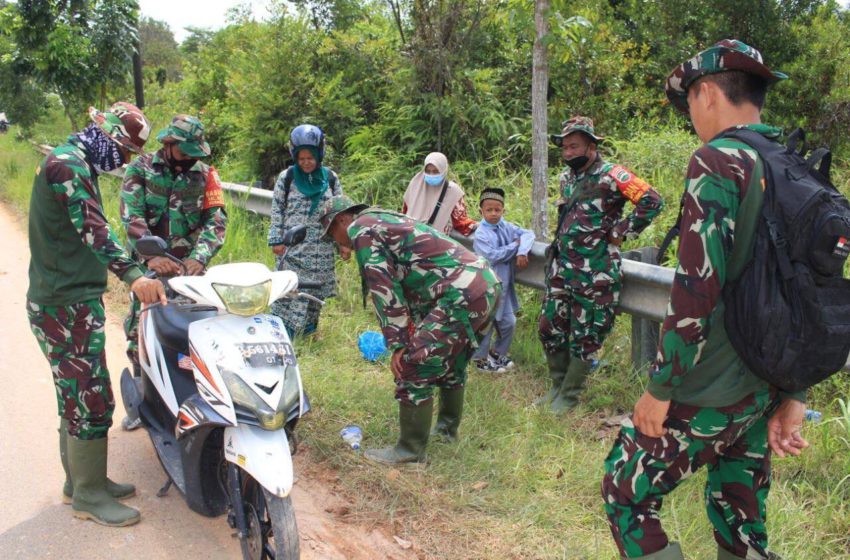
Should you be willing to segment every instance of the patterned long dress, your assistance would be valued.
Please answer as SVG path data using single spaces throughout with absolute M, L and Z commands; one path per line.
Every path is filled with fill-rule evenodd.
M 311 201 L 301 194 L 294 183 L 290 185 L 290 189 L 285 216 L 283 212 L 284 198 L 284 181 L 286 169 L 278 177 L 275 185 L 269 236 L 269 245 L 278 243 L 287 229 L 295 225 L 306 224 L 308 228 L 306 237 L 300 244 L 289 247 L 284 255 L 276 259 L 278 270 L 290 270 L 296 273 L 301 281 L 317 281 L 323 283 L 319 289 L 304 288 L 300 290 L 322 299 L 336 296 L 335 261 L 335 251 L 333 241 L 321 241 L 322 230 L 318 221 L 323 201 L 343 192 L 338 178 L 334 172 L 329 170 L 329 174 L 334 174 L 333 190 L 329 187 L 314 211 L 310 213 Z M 321 309 L 320 305 L 302 298 L 284 298 L 272 303 L 272 313 L 281 318 L 290 335 L 308 334 L 316 330 Z

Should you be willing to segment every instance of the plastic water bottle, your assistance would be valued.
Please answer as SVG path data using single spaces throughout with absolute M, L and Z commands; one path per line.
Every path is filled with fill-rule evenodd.
M 372 362 L 379 360 L 387 351 L 385 338 L 382 333 L 375 331 L 365 331 L 360 336 L 358 340 L 358 346 L 364 358 Z
M 822 420 L 822 413 L 816 410 L 806 409 L 804 417 L 806 421 L 811 421 L 816 423 Z
M 360 449 L 360 443 L 362 439 L 362 431 L 360 427 L 356 425 L 347 425 L 340 431 L 340 435 L 345 442 L 354 450 L 356 451 Z

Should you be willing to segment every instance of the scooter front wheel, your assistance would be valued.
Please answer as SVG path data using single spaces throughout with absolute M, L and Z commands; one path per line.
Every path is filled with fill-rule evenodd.
M 261 486 L 243 470 L 242 474 L 247 484 L 243 496 L 243 505 L 248 529 L 243 548 L 243 560 L 298 560 L 300 556 L 300 543 L 294 511 L 290 496 L 283 498 L 276 496 Z

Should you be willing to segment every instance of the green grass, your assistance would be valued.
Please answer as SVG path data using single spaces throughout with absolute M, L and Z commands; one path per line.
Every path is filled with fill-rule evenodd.
M 622 315 L 601 354 L 603 366 L 592 375 L 581 407 L 560 420 L 529 405 L 547 386 L 543 356 L 535 335 L 540 293 L 521 287 L 522 308 L 512 352 L 518 364 L 516 373 L 493 376 L 471 371 L 460 441 L 454 445 L 430 442 L 428 466 L 394 470 L 369 464 L 340 441 L 339 429 L 349 422 L 363 427 L 366 446 L 392 444 L 397 434 L 397 411 L 389 367 L 364 361 L 355 347 L 359 333 L 377 327 L 371 308 L 363 309 L 360 297 L 360 281 L 353 263 L 338 263 L 339 297 L 329 300 L 316 335 L 296 342 L 304 383 L 314 407 L 298 429 L 314 458 L 339 471 L 340 483 L 353 502 L 351 520 L 390 522 L 396 535 L 411 539 L 426 558 L 479 559 L 483 558 L 616 559 L 616 550 L 605 522 L 599 490 L 603 461 L 617 432 L 602 426 L 604 416 L 630 411 L 644 387 L 645 379 L 630 368 L 630 317 Z M 787 558 L 807 560 L 850 558 L 850 412 L 841 407 L 850 400 L 850 377 L 844 372 L 810 391 L 810 407 L 823 411 L 824 421 L 803 428 L 812 446 L 800 459 L 774 460 L 774 486 L 768 502 L 768 525 L 772 546 Z M 671 133 L 641 135 L 634 141 L 613 145 L 618 157 L 653 182 L 669 202 L 661 221 L 672 221 L 681 187 L 681 173 L 693 140 L 685 134 Z M 714 546 L 703 505 L 704 474 L 698 474 L 666 499 L 661 516 L 671 539 L 681 541 L 689 559 L 713 558 Z M 9 134 L 0 137 L 0 195 L 25 213 L 34 168 L 40 158 Z M 231 206 L 227 245 L 215 262 L 244 261 L 273 262 L 265 241 L 267 222 Z M 509 218 L 528 225 L 528 179 L 526 175 L 503 173 L 495 164 L 475 186 L 490 182 L 512 185 Z M 106 177 L 100 181 L 110 222 L 117 227 L 117 179 Z M 655 225 L 639 243 L 658 243 L 665 229 Z M 124 314 L 124 303 L 119 301 L 110 312 Z M 356 193 L 359 184 L 351 180 L 345 185 Z

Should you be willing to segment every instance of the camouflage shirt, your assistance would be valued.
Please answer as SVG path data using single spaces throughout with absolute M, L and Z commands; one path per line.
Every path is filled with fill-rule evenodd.
M 605 161 L 599 158 L 588 170 L 578 174 L 568 167 L 560 177 L 561 198 L 558 202 L 561 211 L 567 211 L 556 234 L 556 243 L 560 268 L 587 272 L 604 272 L 609 268 L 610 256 L 619 254 L 618 248 L 606 240 L 612 230 L 622 238 L 634 238 L 649 225 L 662 209 L 663 202 L 659 194 L 647 183 L 623 167 Z M 628 200 L 636 206 L 627 217 L 622 218 L 623 209 Z
M 146 235 L 156 235 L 166 240 L 171 251 L 178 258 L 193 258 L 206 266 L 225 242 L 226 216 L 217 172 L 205 163 L 198 162 L 188 172 L 175 175 L 162 157 L 161 150 L 138 158 L 128 166 L 124 179 L 120 200 L 121 218 L 127 232 L 128 244 L 134 248 L 136 240 Z
M 119 241 L 104 213 L 96 174 L 89 162 L 89 155 L 82 144 L 74 135 L 65 143 L 55 148 L 41 163 L 37 170 L 32 192 L 29 217 L 29 237 L 31 257 L 29 273 L 30 280 L 28 299 L 41 305 L 69 305 L 100 297 L 106 289 L 107 268 L 129 285 L 143 273 Z
M 392 350 L 406 346 L 414 324 L 427 314 L 451 287 L 462 293 L 464 301 L 473 301 L 489 290 L 496 277 L 489 267 L 487 261 L 435 229 L 402 214 L 378 209 L 367 209 L 359 215 L 349 227 L 348 231 L 364 283 L 371 295 L 388 348 Z
M 722 324 L 722 290 L 726 280 L 736 232 L 752 236 L 755 225 L 736 224 L 745 197 L 751 185 L 759 185 L 763 188 L 764 174 L 756 151 L 741 141 L 733 139 L 717 139 L 699 148 L 692 156 L 687 171 L 678 255 L 679 261 L 672 286 L 668 310 L 660 334 L 660 344 L 655 366 L 650 372 L 649 393 L 662 400 L 670 400 L 698 406 L 724 406 L 738 401 L 749 394 L 766 388 L 767 384 L 749 371 L 731 347 Z M 747 127 L 775 140 L 782 133 L 778 128 L 751 124 Z M 804 399 L 802 394 L 794 398 Z

